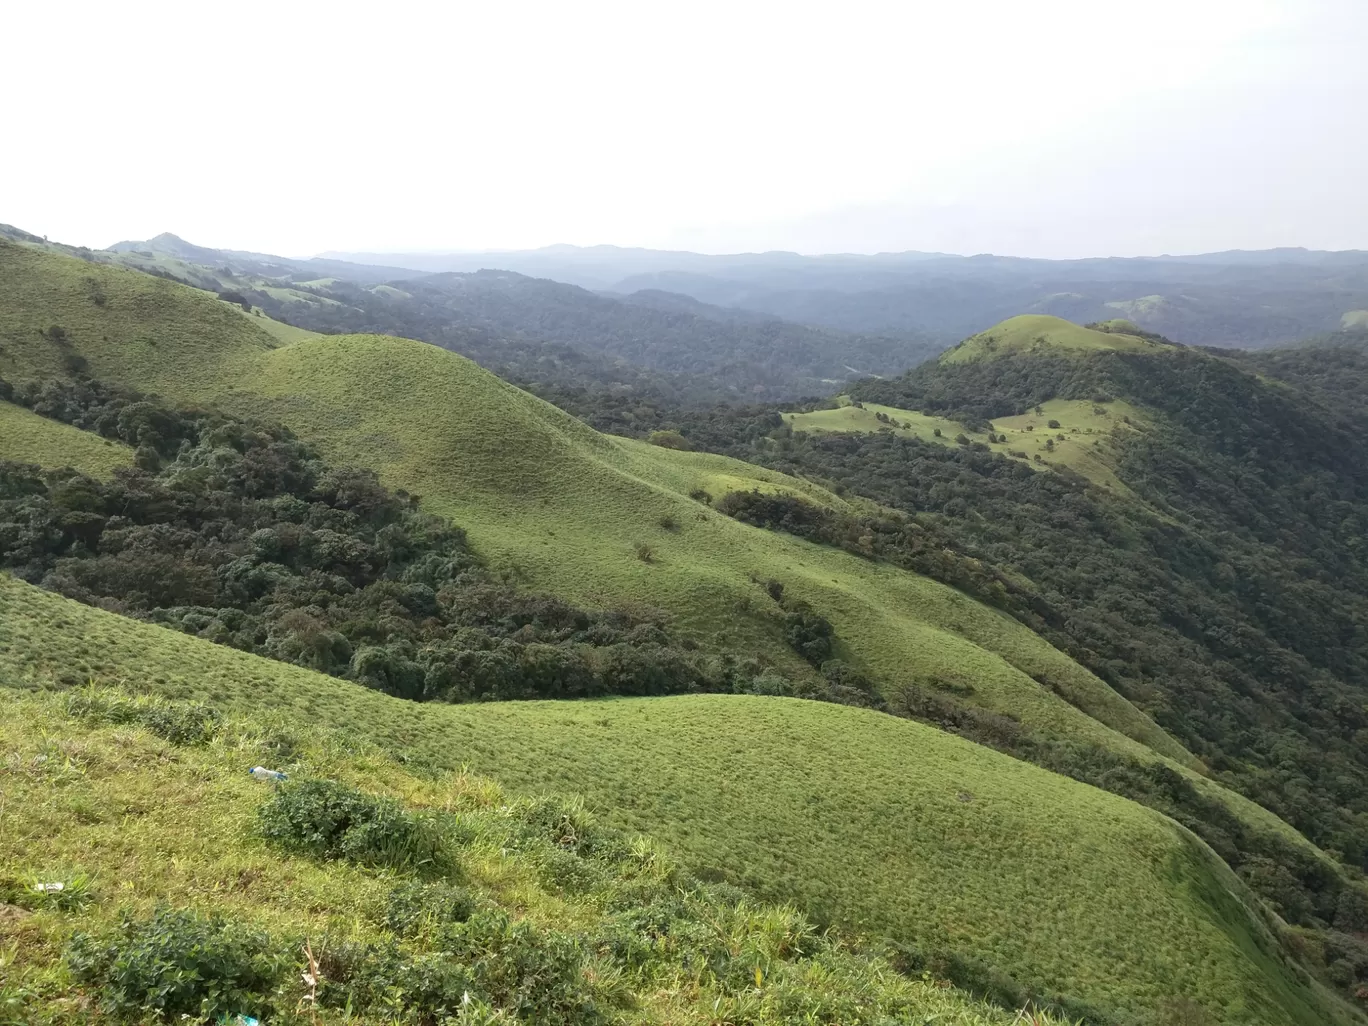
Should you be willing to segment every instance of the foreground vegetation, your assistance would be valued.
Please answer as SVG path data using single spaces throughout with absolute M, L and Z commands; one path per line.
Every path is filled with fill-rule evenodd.
M 1138 806 L 915 723 L 829 704 L 744 696 L 705 696 L 581 703 L 496 703 L 474 706 L 416 705 L 338 680 L 95 610 L 16 582 L 0 583 L 0 681 L 80 691 L 87 679 L 114 681 L 287 729 L 309 724 L 381 746 L 415 773 L 438 774 L 468 766 L 528 795 L 550 790 L 580 792 L 610 827 L 654 834 L 707 879 L 742 885 L 771 900 L 794 901 L 820 924 L 834 923 L 872 940 L 886 938 L 909 966 L 933 966 L 968 986 L 1012 1000 L 1040 997 L 1096 1010 L 1096 1022 L 1153 1021 L 1168 1000 L 1185 997 L 1201 1003 L 1223 1022 L 1280 1023 L 1354 1021 L 1281 953 L 1275 922 L 1263 920 L 1252 897 L 1208 850 L 1170 822 Z M 119 833 L 90 827 L 76 849 L 100 836 L 117 846 Z M 186 814 L 173 794 L 155 806 L 174 818 Z M 196 860 L 186 856 L 172 875 L 197 878 Z M 106 828 L 115 811 L 92 804 Z M 255 750 L 242 762 L 272 764 Z
M 221 716 L 209 707 L 136 698 L 113 689 L 83 689 L 62 695 L 6 695 L 0 706 L 0 748 L 8 769 L 0 838 L 0 1024 L 208 1022 L 249 1014 L 273 1023 L 672 1023 L 925 1022 L 978 1026 L 1023 1022 L 1016 1014 L 950 989 L 891 949 L 862 950 L 816 927 L 792 907 L 764 905 L 732 887 L 701 884 L 651 841 L 608 829 L 573 796 L 516 798 L 493 781 L 462 772 L 418 775 L 348 734 Z M 277 787 L 252 780 L 246 769 L 262 760 L 289 769 L 290 779 Z M 1028 1021 L 1044 1026 L 1057 1020 L 1037 1012 Z M 64 887 L 36 892 L 34 882 Z

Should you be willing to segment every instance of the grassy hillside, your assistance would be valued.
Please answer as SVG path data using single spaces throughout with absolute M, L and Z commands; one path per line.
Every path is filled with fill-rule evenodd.
M 344 730 L 350 744 L 374 743 L 426 772 L 421 782 L 382 762 L 305 756 L 303 762 L 430 807 L 453 808 L 450 772 L 466 765 L 519 791 L 577 790 L 609 825 L 654 833 L 706 874 L 799 900 L 835 922 L 931 952 L 971 952 L 1024 982 L 1087 1001 L 1113 1013 L 1156 1014 L 1171 997 L 1197 999 L 1222 1023 L 1348 1023 L 1353 1015 L 1297 976 L 1232 874 L 1195 839 L 1149 810 L 914 723 L 860 710 L 789 700 L 712 696 L 568 704 L 413 705 L 350 684 L 124 619 L 9 581 L 0 583 L 0 685 L 67 688 L 93 678 L 262 719 L 276 731 Z M 365 932 L 351 913 L 379 884 L 339 866 L 326 872 L 269 856 L 243 825 L 257 791 L 243 770 L 263 757 L 245 732 L 231 732 L 201 760 L 142 736 L 126 736 L 116 756 L 105 733 L 61 725 L 59 742 L 41 740 L 51 708 L 10 699 L 0 724 L 5 746 L 26 767 L 44 743 L 62 757 L 50 771 L 68 775 L 55 792 L 38 769 L 19 786 L 44 798 L 8 804 L 5 862 L 45 878 L 93 873 L 100 902 L 91 916 L 111 917 L 114 893 L 145 910 L 161 897 L 227 905 L 275 927 L 292 918 L 332 931 Z M 466 867 L 472 881 L 540 921 L 583 923 L 592 912 L 529 894 L 517 869 L 495 859 Z M 117 833 L 96 829 L 115 809 L 138 808 L 137 826 Z M 51 936 L 69 928 L 54 916 L 33 927 Z M 25 842 L 41 824 L 47 839 L 40 849 Z
M 835 408 L 783 414 L 784 420 L 793 430 L 812 433 L 885 432 L 953 448 L 966 443 L 982 445 L 989 451 L 1018 460 L 1038 471 L 1063 466 L 1104 487 L 1126 490 L 1114 472 L 1114 434 L 1126 434 L 1142 427 L 1148 420 L 1138 408 L 1126 402 L 1052 399 L 1021 415 L 993 419 L 990 430 L 971 428 L 949 418 L 873 403 L 855 403 L 843 395 Z
M 0 876 L 0 909 L 0 1021 L 36 1024 L 148 1021 L 150 1005 L 174 1021 L 185 1007 L 201 1014 L 252 1013 L 284 1023 L 420 1023 L 453 1012 L 457 1022 L 706 1023 L 741 1017 L 758 1024 L 787 1022 L 799 1011 L 855 1023 L 895 1014 L 960 1026 L 1006 1026 L 1016 1015 L 817 936 L 803 916 L 701 886 L 678 869 L 658 845 L 605 831 L 576 800 L 514 800 L 493 781 L 462 772 L 417 776 L 375 749 L 339 733 L 289 726 L 291 751 L 281 763 L 282 726 L 245 717 L 200 721 L 204 709 L 135 699 L 113 690 L 85 690 L 75 695 L 10 696 L 0 707 L 0 741 L 12 766 L 0 856 L 11 875 Z M 371 794 L 392 801 L 389 823 L 435 841 L 442 870 L 317 856 L 264 837 L 261 814 L 323 780 L 363 807 Z M 277 792 L 243 772 L 262 758 L 288 767 L 294 782 Z M 90 957 L 83 936 L 127 953 L 117 974 Z M 64 883 L 63 892 L 35 895 L 29 881 Z M 139 945 L 156 936 L 156 958 Z M 108 829 L 114 814 L 122 815 L 123 830 Z M 673 943 L 652 946 L 658 930 Z
M 1008 353 L 1059 351 L 1084 353 L 1108 350 L 1121 351 L 1149 351 L 1164 348 L 1163 344 L 1135 335 L 1087 328 L 1055 316 L 1037 314 L 1012 317 L 985 331 L 970 337 L 940 356 L 939 361 L 947 364 L 966 363 L 997 358 Z
M 632 605 L 667 611 L 673 630 L 707 647 L 758 654 L 795 676 L 814 672 L 785 641 L 782 617 L 764 584 L 783 583 L 786 596 L 808 602 L 835 627 L 838 654 L 873 676 L 890 700 L 916 688 L 945 694 L 1087 751 L 1112 753 L 1119 777 L 1154 771 L 1167 787 L 1174 767 L 1197 767 L 1195 759 L 1115 691 L 1014 620 L 949 588 L 890 565 L 748 526 L 716 513 L 702 495 L 753 488 L 801 494 L 810 502 L 839 511 L 845 501 L 816 485 L 728 458 L 676 451 L 598 434 L 556 409 L 434 346 L 382 336 L 294 336 L 207 294 L 111 267 L 100 267 L 14 245 L 0 245 L 0 272 L 13 287 L 0 309 L 0 378 L 61 375 L 83 369 L 100 379 L 161 393 L 177 403 L 213 403 L 235 412 L 283 421 L 333 460 L 375 467 L 389 484 L 422 496 L 426 509 L 450 516 L 467 529 L 475 549 L 512 580 L 590 605 Z M 1176 779 L 1202 796 L 1235 831 L 1274 836 L 1312 873 L 1322 872 L 1323 857 L 1270 814 L 1224 791 L 1189 768 Z M 764 730 L 743 723 L 736 731 L 738 747 Z M 438 712 L 405 713 L 417 722 Z M 805 870 L 793 880 L 824 878 Z M 639 800 L 665 800 L 654 790 Z M 354 715 L 339 697 L 339 713 Z M 1021 763 L 997 763 L 1021 773 Z
M 971 692 L 976 703 L 1038 726 L 1149 759 L 1145 746 L 1186 763 L 1190 757 L 1130 703 L 1016 622 L 926 578 L 734 522 L 688 496 L 751 487 L 790 489 L 825 504 L 841 500 L 804 482 L 723 457 L 678 452 L 603 435 L 449 352 L 417 342 L 378 336 L 314 336 L 284 346 L 254 319 L 212 296 L 143 275 L 0 244 L 0 271 L 14 287 L 0 310 L 0 377 L 60 375 L 75 356 L 86 361 L 94 377 L 160 393 L 178 402 L 209 403 L 283 422 L 320 446 L 331 460 L 375 467 L 388 484 L 422 496 L 429 510 L 451 516 L 467 529 L 475 548 L 522 583 L 590 604 L 637 603 L 668 610 L 677 628 L 707 646 L 762 654 L 795 675 L 812 672 L 783 640 L 780 616 L 761 585 L 774 578 L 833 622 L 844 656 L 864 667 L 893 695 L 903 685 L 933 682 Z M 1089 710 L 1086 714 L 1038 681 L 1051 680 Z M 37 331 L 54 323 L 65 329 L 61 344 Z M 90 300 L 97 287 L 106 301 Z
M 116 467 L 131 465 L 133 453 L 127 446 L 43 417 L 9 402 L 0 401 L 0 460 L 37 464 L 45 468 L 72 467 L 95 477 L 108 477 Z

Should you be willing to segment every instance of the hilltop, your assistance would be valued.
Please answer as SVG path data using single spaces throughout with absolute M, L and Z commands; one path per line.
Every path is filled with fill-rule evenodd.
M 878 550 L 945 581 L 963 579 L 927 554 L 933 551 L 974 559 L 1024 590 L 1003 607 L 1112 685 L 1201 758 L 1218 779 L 1297 826 L 1356 875 L 1368 866 L 1368 846 L 1356 795 L 1368 782 L 1360 711 L 1368 694 L 1368 655 L 1355 626 L 1368 612 L 1368 571 L 1356 537 L 1368 513 L 1368 468 L 1357 440 L 1363 429 L 1361 347 L 1349 335 L 1297 350 L 1232 358 L 1131 333 L 1127 324 L 1040 332 L 1040 322 L 1013 320 L 984 334 L 1025 342 L 982 359 L 934 361 L 895 379 L 860 382 L 845 396 L 786 412 L 758 427 L 754 416 L 679 418 L 681 436 L 730 455 L 825 483 L 850 503 L 855 516 L 804 517 L 776 502 L 747 504 L 749 522 L 856 550 L 847 540 L 865 531 Z M 1348 937 L 1329 904 L 1311 896 L 1322 884 L 1295 866 L 1299 858 L 1268 854 L 1199 813 L 1183 821 L 1212 843 L 1287 919 L 1324 937 Z M 885 525 L 891 508 L 908 519 L 921 542 L 900 541 Z M 1355 957 L 1340 961 L 1340 983 L 1352 989 L 1364 979 Z M 1067 771 L 1110 788 L 1121 786 L 1116 775 L 1089 776 L 1076 766 Z M 1122 791 L 1178 815 L 1154 791 Z M 1301 897 L 1282 886 L 1302 879 Z M 860 499 L 879 505 L 860 514 Z
M 967 339 L 940 355 L 938 361 L 944 364 L 966 363 L 999 358 L 1008 354 L 1038 354 L 1107 351 L 1144 351 L 1162 348 L 1166 343 L 1144 333 L 1129 321 L 1114 320 L 1095 326 L 1083 327 L 1058 317 L 1046 315 L 1018 315 Z

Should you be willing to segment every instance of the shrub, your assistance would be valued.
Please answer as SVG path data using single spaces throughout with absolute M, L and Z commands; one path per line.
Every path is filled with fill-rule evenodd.
M 668 514 L 661 517 L 658 522 L 659 526 L 663 529 L 670 532 L 677 532 L 680 528 L 680 522 L 673 516 Z
M 505 912 L 493 910 L 476 914 L 468 922 L 448 929 L 442 947 L 456 963 L 472 966 L 478 990 L 491 1004 L 505 1009 L 522 1021 L 553 1026 L 594 1023 L 600 1019 L 582 970 L 584 954 L 576 940 L 557 931 L 537 929 L 525 921 L 513 922 Z
M 260 827 L 263 837 L 288 849 L 326 859 L 343 859 L 363 864 L 414 867 L 437 864 L 443 855 L 441 842 L 431 825 L 412 816 L 395 801 L 369 795 L 341 782 L 321 779 L 308 779 L 282 784 L 260 810 Z
M 140 726 L 177 745 L 203 744 L 211 740 L 222 724 L 222 714 L 211 707 L 200 704 L 132 697 L 91 689 L 71 694 L 65 701 L 68 715 L 90 722 Z
M 705 504 L 711 505 L 713 498 L 710 493 L 705 490 L 697 487 L 689 492 L 689 497 L 694 500 Z
M 467 994 L 478 993 L 472 969 L 455 963 L 443 952 L 416 954 L 406 951 L 392 941 L 379 944 L 336 944 L 324 950 L 319 957 L 321 979 L 318 994 L 318 1004 L 323 1007 L 365 1011 L 376 1008 L 385 1012 L 386 1021 L 430 1023 L 450 1021 L 449 1017 L 459 1014 Z
M 594 818 L 581 799 L 556 796 L 545 796 L 521 800 L 509 806 L 510 813 L 524 826 L 524 835 L 549 840 L 560 848 L 587 853 L 592 849 L 596 833 Z
M 487 1018 L 472 1021 L 501 1021 L 493 1017 L 495 1007 L 513 1015 L 518 1021 L 556 1026 L 597 1023 L 601 1019 L 583 972 L 584 954 L 579 944 L 566 935 L 512 920 L 500 910 L 481 911 L 463 923 L 453 923 L 440 930 L 436 952 L 415 955 L 395 943 L 337 946 L 323 957 L 320 1003 L 326 1007 L 383 1010 L 388 1018 L 399 1012 L 404 1022 L 437 1023 L 483 1004 Z
M 654 548 L 646 543 L 639 542 L 634 545 L 634 550 L 637 558 L 643 562 L 648 563 L 654 562 L 655 556 Z
M 805 603 L 798 601 L 784 617 L 785 637 L 788 643 L 814 666 L 819 666 L 832 656 L 833 631 L 830 622 L 813 610 Z
M 647 440 L 652 444 L 662 447 L 685 451 L 692 451 L 694 446 L 681 434 L 675 430 L 657 430 L 651 432 Z
M 147 1022 L 149 1013 L 160 1021 L 176 1020 L 183 1016 L 202 1022 L 239 1012 L 261 1017 L 272 1011 L 272 993 L 293 961 L 267 934 L 216 915 L 205 916 L 192 910 L 157 909 L 150 918 L 140 920 L 125 916 L 117 930 L 101 938 L 78 932 L 69 943 L 65 956 L 75 979 L 99 987 L 102 1008 L 113 1017 L 130 1022 Z
M 406 881 L 392 890 L 385 904 L 382 920 L 384 926 L 399 937 L 409 937 L 444 925 L 466 921 L 475 909 L 475 900 L 467 890 L 442 881 L 424 883 L 417 881 Z
M 1056 419 L 1052 419 L 1047 422 L 1047 426 L 1051 429 L 1059 429 L 1061 426 L 1060 422 Z

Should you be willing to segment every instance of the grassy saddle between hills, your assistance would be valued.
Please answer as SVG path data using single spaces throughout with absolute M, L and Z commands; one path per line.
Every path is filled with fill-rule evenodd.
M 784 699 L 708 696 L 570 703 L 532 702 L 470 706 L 414 705 L 364 688 L 83 606 L 14 581 L 0 584 L 0 683 L 16 689 L 75 688 L 90 678 L 268 723 L 283 731 L 323 728 L 387 751 L 421 773 L 484 772 L 517 793 L 578 792 L 607 826 L 655 835 L 705 878 L 736 883 L 769 900 L 792 901 L 819 921 L 932 956 L 971 959 L 1038 995 L 1062 995 L 1105 1011 L 1113 1022 L 1155 1022 L 1172 1000 L 1191 1000 L 1225 1023 L 1354 1023 L 1355 1016 L 1283 957 L 1272 926 L 1232 873 L 1190 834 L 1149 810 L 922 725 L 863 710 Z M 155 822 L 178 822 L 248 789 L 218 784 L 228 769 L 196 770 L 187 811 L 172 792 L 153 802 L 101 803 L 81 772 L 79 749 L 62 749 L 65 728 L 50 736 L 53 768 L 71 761 L 75 789 L 51 799 L 70 813 L 50 820 L 21 805 L 6 812 L 30 824 L 22 835 L 6 828 L 4 864 L 26 872 L 95 873 L 112 895 L 138 873 L 237 902 L 234 890 L 198 863 L 201 840 L 185 835 L 185 847 L 139 849 L 138 831 Z M 37 735 L 14 739 L 23 715 L 6 719 L 5 754 L 23 767 Z M 185 757 L 171 751 L 152 765 L 176 765 Z M 30 701 L 10 690 L 6 709 Z M 315 924 L 330 905 L 315 900 Z

